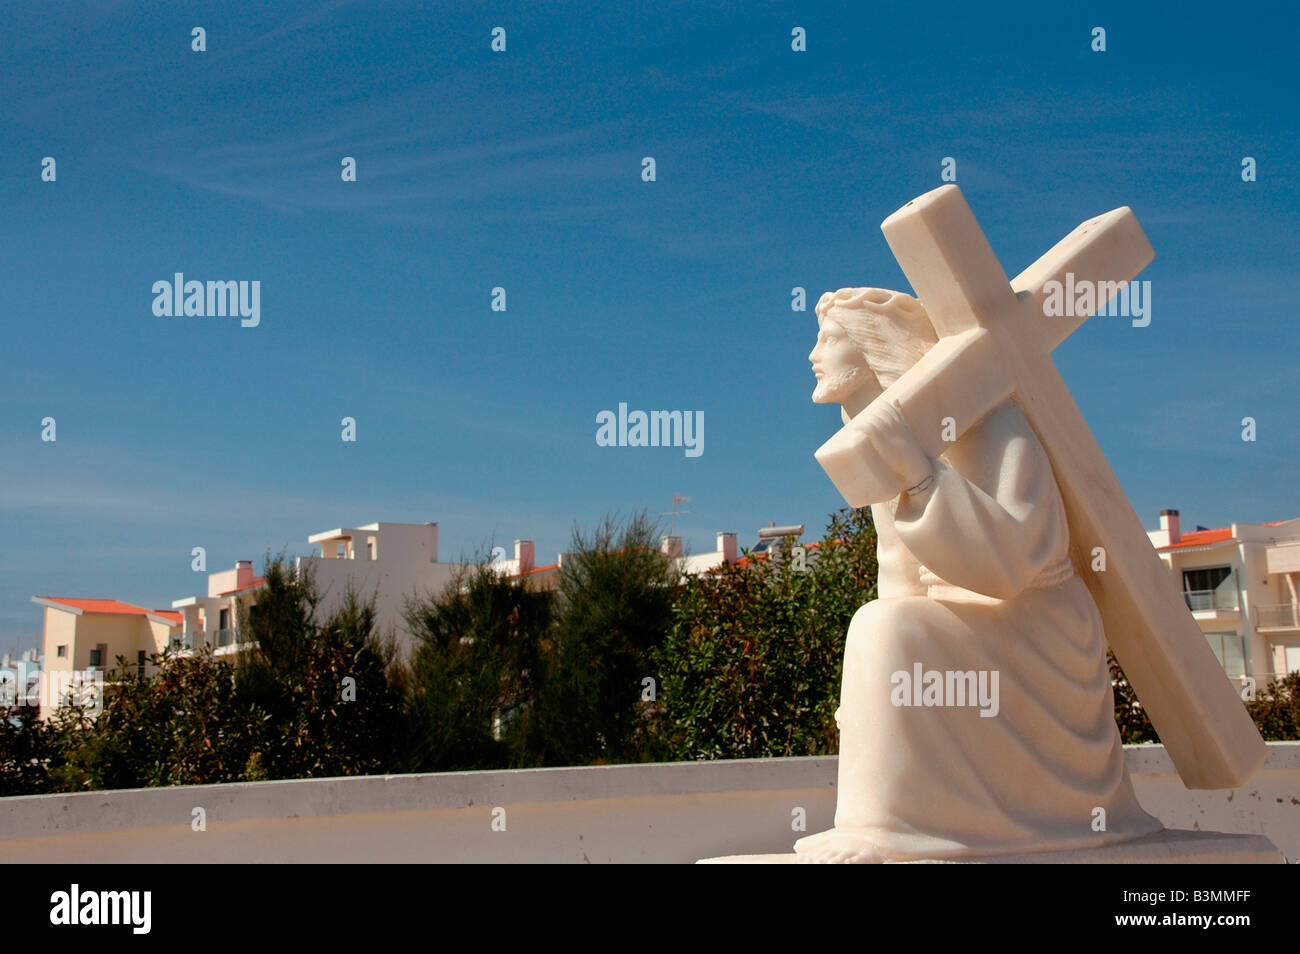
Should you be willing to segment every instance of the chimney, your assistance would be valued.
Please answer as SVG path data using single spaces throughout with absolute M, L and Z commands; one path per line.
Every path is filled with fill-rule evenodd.
M 1175 509 L 1161 509 L 1160 514 L 1160 529 L 1166 532 L 1169 545 L 1178 543 L 1181 539 L 1179 510 Z
M 737 563 L 738 555 L 737 533 L 733 532 L 721 531 L 717 533 L 717 549 L 722 553 L 724 563 L 731 564 Z
M 531 572 L 535 567 L 535 546 L 533 540 L 514 540 L 515 558 L 517 565 L 516 573 L 521 574 Z
M 254 578 L 254 574 L 252 561 L 246 560 L 238 560 L 235 565 L 235 589 L 240 589 L 250 584 Z
M 676 558 L 682 556 L 682 540 L 680 536 L 663 536 L 661 542 L 661 551 L 668 556 Z

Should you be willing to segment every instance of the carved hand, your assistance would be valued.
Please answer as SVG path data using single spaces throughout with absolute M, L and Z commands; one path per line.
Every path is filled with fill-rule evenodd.
M 933 474 L 933 464 L 913 435 L 900 410 L 887 401 L 876 400 L 856 416 L 850 426 L 864 435 L 881 459 L 899 477 L 898 492 L 910 490 Z

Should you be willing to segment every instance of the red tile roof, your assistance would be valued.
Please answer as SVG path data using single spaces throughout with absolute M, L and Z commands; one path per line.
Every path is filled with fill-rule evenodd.
M 232 595 L 263 586 L 266 582 L 265 577 L 257 577 L 244 586 L 228 591 L 223 592 L 217 595 L 224 596 Z
M 183 625 L 183 614 L 178 611 L 162 609 L 149 609 L 117 600 L 82 598 L 36 597 L 36 600 L 85 614 L 138 616 L 159 618 L 173 625 Z
M 1179 542 L 1155 548 L 1162 551 L 1195 546 L 1205 546 L 1223 542 L 1233 539 L 1231 526 L 1221 528 L 1205 529 L 1186 532 L 1181 534 Z M 1282 520 L 1249 525 L 1271 527 L 1293 522 L 1288 520 Z
M 1202 546 L 1232 540 L 1232 531 L 1230 527 L 1212 529 L 1191 531 L 1182 533 L 1178 543 L 1155 548 L 1162 551 L 1195 546 Z
M 552 571 L 558 569 L 561 564 L 558 563 L 537 567 L 524 573 L 520 573 L 512 574 L 509 578 L 513 579 Z
M 147 615 L 153 611 L 116 600 L 106 599 L 77 598 L 37 597 L 42 600 L 85 613 L 112 615 L 125 615 L 140 616 Z

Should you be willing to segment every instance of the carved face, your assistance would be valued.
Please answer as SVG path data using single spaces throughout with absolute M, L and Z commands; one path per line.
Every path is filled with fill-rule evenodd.
M 843 403 L 851 395 L 866 387 L 873 389 L 872 397 L 881 391 L 878 381 L 868 365 L 864 354 L 850 339 L 841 324 L 834 318 L 832 313 L 825 318 L 820 327 L 816 345 L 808 356 L 817 382 L 811 398 L 816 403 Z

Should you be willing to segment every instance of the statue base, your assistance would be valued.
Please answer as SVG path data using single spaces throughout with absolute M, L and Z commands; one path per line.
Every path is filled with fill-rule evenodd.
M 1280 851 L 1265 836 L 1171 829 L 1166 829 L 1134 840 L 1091 848 L 1010 854 L 928 859 L 895 863 L 918 864 L 1278 864 L 1287 862 Z M 787 854 L 737 855 L 702 859 L 696 864 L 778 864 L 797 863 L 797 856 L 792 852 Z

